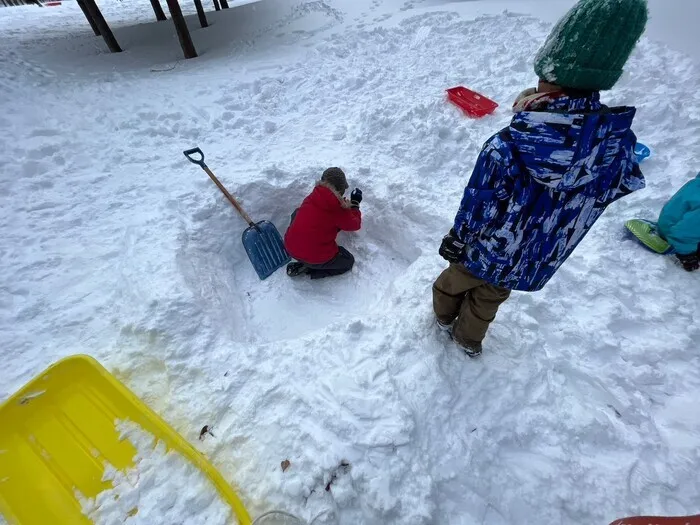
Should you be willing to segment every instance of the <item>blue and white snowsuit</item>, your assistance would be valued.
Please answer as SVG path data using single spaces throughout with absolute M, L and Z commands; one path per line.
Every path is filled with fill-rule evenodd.
M 644 187 L 644 180 L 634 153 L 636 138 L 630 128 L 636 111 L 633 107 L 609 108 L 601 105 L 598 92 L 579 98 L 562 96 L 548 103 L 544 110 L 522 112 L 515 115 L 510 125 L 497 133 L 486 142 L 478 158 L 454 222 L 454 231 L 467 245 L 462 262 L 471 274 L 494 285 L 514 290 L 537 291 L 545 285 L 584 237 L 608 205 L 621 197 Z

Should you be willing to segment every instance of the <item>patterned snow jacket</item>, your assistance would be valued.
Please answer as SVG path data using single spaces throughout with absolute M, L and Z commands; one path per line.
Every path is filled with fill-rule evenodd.
M 454 229 L 467 246 L 462 263 L 472 274 L 492 284 L 515 290 L 536 291 L 543 287 L 580 242 L 608 205 L 621 197 L 644 187 L 644 180 L 633 151 L 637 140 L 630 128 L 636 111 L 633 107 L 608 108 L 600 103 L 598 92 L 579 98 L 563 96 L 547 102 L 546 108 L 536 111 L 524 111 L 515 115 L 510 124 L 487 141 L 478 158 L 455 219 Z

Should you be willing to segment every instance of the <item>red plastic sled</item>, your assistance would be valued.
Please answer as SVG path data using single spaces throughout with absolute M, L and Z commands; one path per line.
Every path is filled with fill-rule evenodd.
M 630 517 L 617 520 L 609 525 L 700 525 L 700 515 L 693 515 L 695 516 L 675 517 L 667 517 L 645 516 Z
M 448 97 L 450 101 L 459 107 L 468 115 L 472 117 L 479 118 L 492 113 L 498 107 L 497 103 L 480 94 L 461 86 L 457 86 L 447 90 Z

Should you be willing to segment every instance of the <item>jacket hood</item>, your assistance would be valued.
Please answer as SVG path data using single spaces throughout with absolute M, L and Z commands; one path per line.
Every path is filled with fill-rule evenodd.
M 630 107 L 607 108 L 600 103 L 598 92 L 588 96 L 576 98 L 566 96 L 555 99 L 542 110 L 519 112 L 513 119 L 508 129 L 513 141 L 516 157 L 534 180 L 539 183 L 560 191 L 570 190 L 588 184 L 610 169 L 613 163 L 636 163 L 634 148 L 636 139 L 630 128 L 637 109 Z M 625 169 L 631 166 L 620 166 Z
M 347 207 L 346 201 L 343 198 L 331 185 L 325 182 L 321 181 L 316 186 L 309 197 L 310 201 L 316 206 L 324 210 L 332 210 L 341 207 Z

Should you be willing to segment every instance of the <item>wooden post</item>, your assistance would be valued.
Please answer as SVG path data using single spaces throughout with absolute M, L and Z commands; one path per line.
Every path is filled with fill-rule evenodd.
M 85 5 L 84 0 L 77 0 L 78 4 L 85 16 L 94 32 L 95 36 L 100 36 L 100 32 L 95 22 L 91 16 Z
M 85 5 L 99 32 L 103 37 L 108 47 L 111 52 L 121 52 L 122 50 L 116 40 L 112 32 L 102 14 L 95 2 L 95 0 L 83 0 Z
M 177 0 L 167 0 L 167 4 L 178 35 L 179 40 L 186 59 L 198 57 L 184 18 L 181 9 Z
M 216 11 L 222 10 L 221 9 L 221 8 L 218 0 L 213 0 L 214 6 Z
M 201 27 L 204 28 L 208 27 L 208 24 L 202 4 L 201 0 L 194 0 L 194 2 L 197 12 Z
M 224 9 L 228 9 L 229 7 L 227 0 L 220 0 L 221 6 Z
M 165 14 L 160 4 L 159 0 L 150 0 L 154 13 L 156 17 L 157 21 L 166 21 L 167 19 Z

